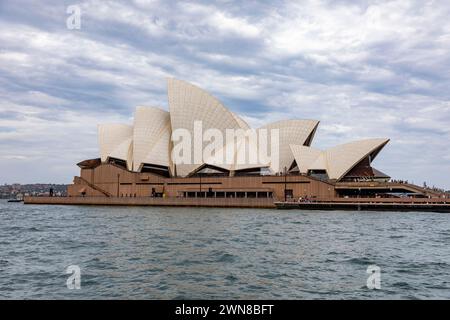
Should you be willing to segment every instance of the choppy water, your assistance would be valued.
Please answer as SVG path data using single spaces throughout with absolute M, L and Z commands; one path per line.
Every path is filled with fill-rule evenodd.
M 409 299 L 450 298 L 450 215 L 434 213 L 340 212 L 315 212 L 236 209 L 125 207 L 40 206 L 17 204 L 0 201 L 0 298 L 15 299 L 71 298 L 130 299 L 328 299 Z M 79 265 L 81 269 L 81 290 L 69 290 L 66 286 L 66 268 L 70 265 Z M 367 267 L 373 263 L 381 268 L 381 290 L 370 290 L 366 287 Z

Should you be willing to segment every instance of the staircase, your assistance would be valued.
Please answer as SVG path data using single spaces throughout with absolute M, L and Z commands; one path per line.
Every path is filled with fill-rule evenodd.
M 425 188 L 412 184 L 408 183 L 388 182 L 380 182 L 372 181 L 370 182 L 340 182 L 336 183 L 336 189 L 344 189 L 348 188 L 353 189 L 364 189 L 368 188 L 368 189 L 372 188 L 377 189 L 377 188 L 384 189 L 382 188 L 393 189 L 399 189 L 413 193 L 421 194 L 426 197 L 435 198 L 442 198 L 447 194 L 440 192 Z
M 444 194 L 440 192 L 432 190 L 408 183 L 409 184 L 400 184 L 403 186 L 415 192 L 421 193 L 427 196 L 429 196 L 433 198 L 440 197 L 442 197 Z
M 107 197 L 113 197 L 113 195 L 105 190 L 99 187 L 94 184 L 93 184 L 81 177 L 76 177 L 76 179 L 79 179 L 82 183 L 87 185 L 93 189 L 100 192 L 106 196 Z

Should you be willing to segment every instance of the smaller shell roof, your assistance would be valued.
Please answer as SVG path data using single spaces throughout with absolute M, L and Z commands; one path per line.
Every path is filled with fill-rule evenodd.
M 340 180 L 354 167 L 361 161 L 367 157 L 372 156 L 372 161 L 378 153 L 389 141 L 389 139 L 379 138 L 375 139 L 366 139 L 342 144 L 324 151 L 303 146 L 295 145 L 290 145 L 290 147 L 294 156 L 298 167 L 301 173 L 306 173 L 310 170 L 326 170 L 330 179 Z

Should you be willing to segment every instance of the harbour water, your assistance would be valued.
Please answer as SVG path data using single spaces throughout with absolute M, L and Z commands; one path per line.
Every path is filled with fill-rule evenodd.
M 5 299 L 433 299 L 450 299 L 450 215 L 443 213 L 399 212 L 280 211 L 267 209 L 248 209 L 140 207 L 66 206 L 25 205 L 0 200 L 0 298 Z M 79 266 L 81 273 L 81 289 L 68 290 L 66 268 L 71 265 Z M 380 268 L 381 289 L 367 289 L 367 268 L 373 264 Z

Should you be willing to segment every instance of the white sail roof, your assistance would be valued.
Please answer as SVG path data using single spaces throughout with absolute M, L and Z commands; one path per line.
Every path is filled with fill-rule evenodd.
M 229 110 L 216 98 L 196 86 L 177 79 L 168 79 L 168 90 L 169 112 L 153 107 L 137 107 L 133 126 L 121 124 L 111 124 L 99 125 L 98 132 L 101 160 L 106 161 L 111 157 L 126 161 L 129 170 L 139 171 L 144 163 L 170 167 L 173 174 L 183 177 L 193 173 L 201 166 L 207 164 L 231 171 L 256 168 L 268 167 L 272 173 L 282 172 L 284 167 L 289 168 L 295 159 L 300 172 L 306 174 L 310 170 L 326 170 L 330 179 L 340 180 L 358 163 L 370 155 L 374 158 L 389 139 L 369 139 L 343 144 L 323 151 L 309 147 L 313 138 L 319 122 L 315 120 L 287 120 L 271 123 L 253 131 L 245 121 Z M 196 121 L 201 121 L 202 136 L 209 129 L 213 129 L 220 133 L 223 139 L 217 153 L 203 159 L 203 153 L 198 159 L 194 158 L 194 139 L 198 138 L 194 129 Z M 174 164 L 172 134 L 179 129 L 183 129 L 191 135 L 191 164 Z M 279 150 L 277 161 L 265 162 L 261 155 L 266 154 L 273 160 L 275 155 L 271 155 L 272 144 Z M 230 143 L 227 138 L 228 129 L 244 132 L 244 136 L 240 135 Z M 263 150 L 260 139 L 263 128 L 267 130 L 267 150 Z M 271 141 L 271 129 L 276 129 L 278 133 L 278 141 Z M 212 141 L 201 144 L 201 154 Z M 248 136 L 252 131 L 256 135 L 256 140 Z M 255 155 L 257 160 L 253 162 Z
M 230 111 L 230 112 L 234 118 L 238 123 L 240 127 L 241 128 L 246 130 L 251 128 L 250 127 L 246 122 L 247 121 L 245 121 L 235 113 Z
M 311 167 L 313 163 L 317 162 L 323 152 L 320 150 L 311 147 L 300 145 L 295 145 L 291 144 L 290 147 L 292 153 L 295 159 L 300 173 L 306 174 Z
M 330 179 L 340 179 L 357 164 L 362 160 L 372 153 L 381 148 L 389 142 L 389 139 L 366 139 L 352 142 L 336 146 L 326 151 L 327 169 Z
M 290 146 L 298 167 L 301 173 L 306 173 L 310 170 L 326 170 L 329 178 L 331 179 L 340 180 L 353 168 L 361 161 L 371 154 L 374 157 L 370 160 L 373 160 L 377 154 L 389 141 L 389 139 L 371 139 L 361 140 L 343 144 L 323 151 L 304 146 L 294 145 Z
M 260 128 L 259 130 L 263 129 L 267 129 L 267 137 L 271 136 L 270 130 L 275 129 L 279 129 L 279 144 L 278 148 L 279 152 L 279 157 L 278 166 L 271 165 L 270 169 L 274 172 L 282 172 L 285 166 L 288 170 L 294 159 L 294 156 L 290 148 L 290 144 L 299 145 L 303 145 L 308 142 L 310 136 L 314 134 L 319 122 L 315 120 L 283 120 L 277 122 L 271 123 Z M 269 138 L 268 149 L 269 154 L 272 147 L 273 142 Z
M 238 129 L 246 123 L 234 115 L 217 99 L 205 91 L 196 86 L 180 80 L 170 78 L 168 81 L 168 88 L 169 108 L 172 131 L 179 129 L 186 129 L 191 133 L 191 137 L 194 138 L 194 121 L 201 121 L 203 133 L 209 129 L 217 129 L 222 132 L 224 138 L 226 135 L 226 129 Z M 204 163 L 184 164 L 176 164 L 175 162 L 177 175 L 182 176 L 186 176 Z M 192 152 L 191 157 L 192 162 L 194 162 L 194 155 Z
M 171 132 L 170 117 L 168 112 L 155 107 L 144 107 L 140 106 L 136 108 L 134 120 L 133 139 L 133 171 L 139 171 L 143 163 L 149 164 L 153 164 L 170 167 L 170 142 Z
M 104 162 L 109 158 L 115 158 L 123 160 L 127 162 L 127 166 L 129 170 L 131 170 L 133 161 L 132 158 L 132 153 L 133 147 L 132 143 L 133 131 L 133 127 L 128 125 L 120 124 L 103 124 L 98 126 L 98 141 L 99 143 L 101 160 Z

